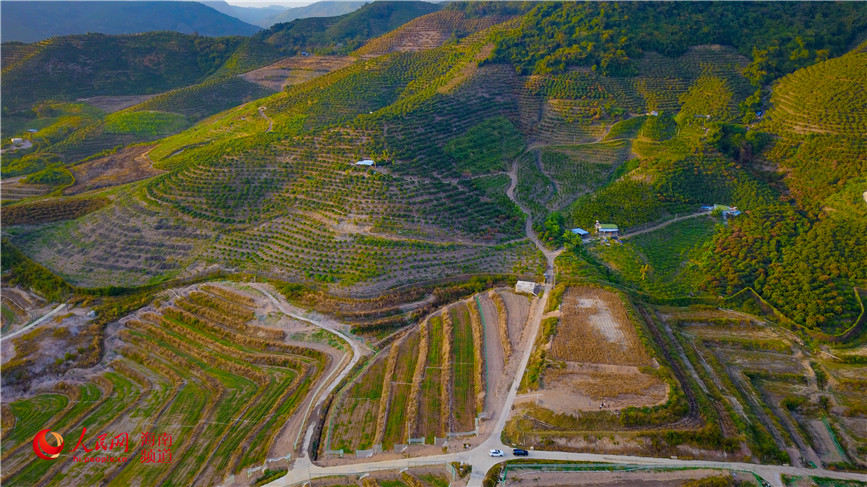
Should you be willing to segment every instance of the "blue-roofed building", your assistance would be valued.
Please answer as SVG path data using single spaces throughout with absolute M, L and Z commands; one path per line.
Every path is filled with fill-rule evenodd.
M 583 241 L 588 240 L 591 236 L 590 232 L 587 231 L 581 228 L 575 228 L 571 229 L 571 234 L 579 236 L 582 240 Z

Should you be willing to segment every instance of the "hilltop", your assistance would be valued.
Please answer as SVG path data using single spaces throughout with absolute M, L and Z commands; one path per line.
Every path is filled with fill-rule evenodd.
M 292 7 L 273 14 L 265 18 L 260 25 L 266 28 L 278 23 L 286 23 L 298 19 L 317 17 L 333 17 L 347 14 L 357 10 L 369 2 L 359 1 L 319 1 L 300 7 Z

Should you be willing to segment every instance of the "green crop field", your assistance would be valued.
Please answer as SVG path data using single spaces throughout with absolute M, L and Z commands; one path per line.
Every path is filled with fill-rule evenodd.
M 448 433 L 465 433 L 474 431 L 476 417 L 481 411 L 476 400 L 477 392 L 485 389 L 477 381 L 484 364 L 477 364 L 478 360 L 485 360 L 482 353 L 476 353 L 477 348 L 484 347 L 474 336 L 468 306 L 476 306 L 474 298 L 441 309 L 418 327 L 399 337 L 394 345 L 387 346 L 374 357 L 369 365 L 342 390 L 338 392 L 336 404 L 332 407 L 323 432 L 322 451 L 342 449 L 346 451 L 364 450 L 379 444 L 386 452 L 398 444 L 406 444 L 410 438 L 424 438 L 428 444 Z M 448 313 L 452 335 L 445 337 L 446 326 L 444 313 Z M 497 316 L 487 316 L 487 320 L 494 326 Z M 390 360 L 394 360 L 390 375 L 387 374 Z M 446 350 L 448 350 L 448 374 L 446 374 Z M 381 396 L 387 388 L 389 396 Z M 448 393 L 444 396 L 444 384 Z
M 88 385 L 57 387 L 55 392 L 38 395 L 28 401 L 12 403 L 9 408 L 16 424 L 4 436 L 4 485 L 31 485 L 63 469 L 66 478 L 85 478 L 96 473 L 119 479 L 145 478 L 154 483 L 188 484 L 199 479 L 215 478 L 263 462 L 278 431 L 273 425 L 285 422 L 295 411 L 329 362 L 326 353 L 282 342 L 283 331 L 270 330 L 268 339 L 254 337 L 262 333 L 247 323 L 254 314 L 234 292 L 211 286 L 210 292 L 194 291 L 163 305 L 155 312 L 142 312 L 127 320 L 118 334 L 117 356 L 106 373 L 89 378 Z M 149 470 L 136 460 L 117 465 L 97 464 L 72 464 L 68 456 L 56 464 L 34 461 L 25 446 L 36 429 L 48 426 L 64 435 L 70 441 L 86 427 L 85 439 L 89 441 L 97 431 L 121 429 L 121 423 L 130 436 L 131 451 L 137 451 L 138 433 L 157 428 L 173 436 L 173 454 L 176 460 L 169 469 Z

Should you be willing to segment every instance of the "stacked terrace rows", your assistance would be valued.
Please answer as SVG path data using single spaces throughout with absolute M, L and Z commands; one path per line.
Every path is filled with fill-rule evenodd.
M 603 76 L 591 71 L 574 71 L 561 75 L 532 75 L 527 82 L 527 87 L 533 92 L 557 99 L 581 100 L 599 107 L 608 105 L 625 110 L 630 113 L 638 114 L 653 110 L 671 112 L 679 111 L 679 96 L 686 92 L 695 80 L 704 75 L 723 77 L 739 96 L 745 97 L 752 91 L 748 82 L 741 73 L 748 61 L 730 49 L 717 46 L 694 47 L 680 57 L 671 58 L 648 52 L 638 62 L 638 76 L 623 78 Z
M 259 302 L 251 296 L 219 286 L 205 285 L 154 309 L 144 311 L 111 328 L 106 371 L 82 384 L 62 383 L 34 397 L 10 403 L 3 413 L 15 415 L 14 426 L 3 431 L 3 485 L 55 485 L 62 477 L 67 483 L 97 476 L 110 485 L 130 485 L 135 482 L 150 485 L 212 485 L 245 468 L 262 464 L 278 433 L 300 406 L 315 383 L 332 364 L 329 353 L 286 341 L 284 330 L 248 325 Z M 64 436 L 71 450 L 84 427 L 84 444 L 90 448 L 98 435 L 106 432 L 109 438 L 124 432 L 129 433 L 128 463 L 75 463 L 69 454 L 52 463 L 34 458 L 30 444 L 34 433 L 47 425 Z M 172 463 L 159 468 L 139 461 L 142 445 L 139 433 L 171 434 Z M 115 449 L 108 455 L 124 455 Z
M 507 19 L 503 16 L 489 16 L 470 18 L 463 12 L 456 10 L 440 10 L 417 18 L 387 34 L 372 40 L 354 53 L 360 55 L 378 55 L 398 51 L 402 52 L 432 49 L 443 44 L 452 36 L 459 37 L 488 28 Z
M 648 104 L 645 96 L 628 90 L 623 79 L 597 77 L 591 73 L 575 72 L 558 77 L 520 78 L 509 65 L 478 64 L 490 51 L 489 37 L 500 25 L 455 43 L 419 52 L 397 52 L 355 63 L 252 103 L 233 109 L 159 142 L 149 155 L 159 167 L 170 171 L 141 185 L 109 208 L 67 223 L 23 230 L 12 240 L 54 270 L 80 284 L 105 284 L 119 271 L 127 282 L 138 283 L 194 272 L 209 264 L 232 270 L 252 270 L 291 280 L 338 282 L 371 289 L 479 272 L 534 273 L 538 267 L 538 256 L 523 238 L 523 215 L 505 196 L 503 177 L 512 164 L 512 151 L 472 180 L 463 177 L 468 164 L 448 152 L 449 144 L 489 121 L 515 128 L 516 140 L 508 143 L 531 151 L 520 157 L 517 194 L 538 220 L 550 210 L 563 208 L 577 197 L 604 184 L 628 156 L 630 143 L 615 140 L 598 144 L 609 125 L 619 119 L 618 108 L 641 112 Z M 682 79 L 684 87 L 704 72 L 736 78 L 730 71 L 741 60 L 725 49 L 697 48 L 676 59 L 646 60 L 646 79 Z M 353 167 L 352 163 L 365 157 L 377 160 L 376 168 Z M 143 221 L 140 230 L 129 228 L 128 221 Z M 653 84 L 644 91 L 657 93 Z
M 113 204 L 75 221 L 58 222 L 41 228 L 40 232 L 23 234 L 18 241 L 26 252 L 74 282 L 93 286 L 121 282 L 141 284 L 165 274 L 177 274 L 187 262 L 191 254 L 212 234 L 208 231 L 192 226 L 186 221 L 172 217 L 146 201 L 127 195 L 118 197 Z
M 450 305 L 423 320 L 418 326 L 400 335 L 371 360 L 355 379 L 337 394 L 323 430 L 322 453 L 337 450 L 348 452 L 370 450 L 390 451 L 397 446 L 411 444 L 434 444 L 436 440 L 454 436 L 473 437 L 477 432 L 477 416 L 495 411 L 498 406 L 488 395 L 494 394 L 515 338 L 514 322 L 526 317 L 525 299 L 502 290 L 498 290 Z
M 855 465 L 865 465 L 860 453 L 867 441 L 867 430 L 863 425 L 866 404 L 862 393 L 864 386 L 864 347 L 834 349 L 833 355 L 811 356 L 793 336 L 754 319 L 747 319 L 716 311 L 657 312 L 657 318 L 670 328 L 712 397 L 723 405 L 745 437 L 754 456 L 766 461 L 791 462 L 796 465 L 809 465 L 851 468 Z

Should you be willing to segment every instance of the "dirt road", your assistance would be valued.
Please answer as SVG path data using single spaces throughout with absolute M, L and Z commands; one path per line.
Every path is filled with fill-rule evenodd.
M 16 331 L 0 337 L 0 341 L 8 340 L 20 335 L 41 324 L 66 308 L 66 303 L 63 303 L 41 317 L 35 320 L 29 324 Z

